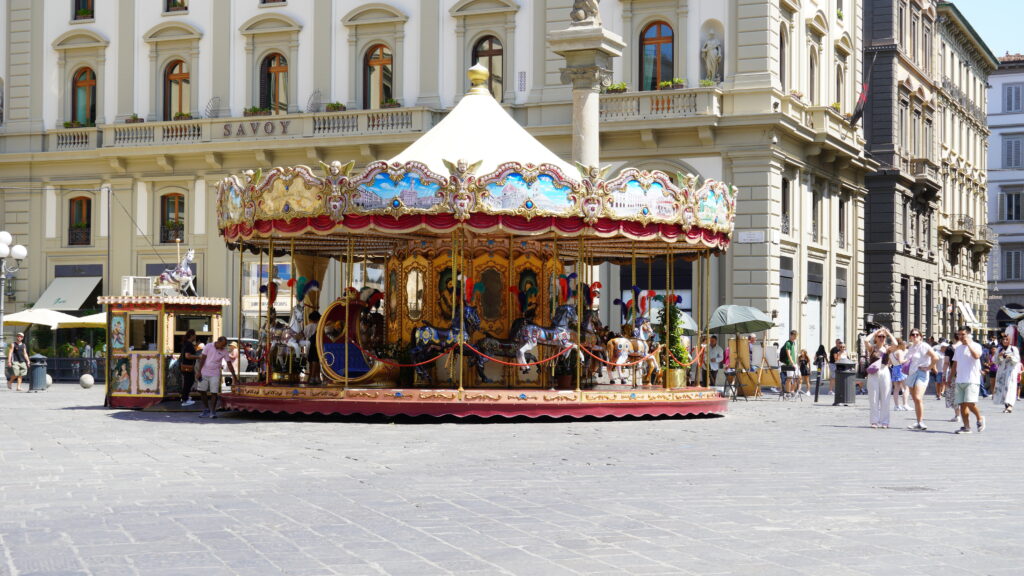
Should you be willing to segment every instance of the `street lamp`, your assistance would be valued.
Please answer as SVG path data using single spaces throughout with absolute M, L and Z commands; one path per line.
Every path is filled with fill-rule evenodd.
M 27 256 L 27 249 L 22 245 L 18 244 L 11 246 L 13 239 L 12 235 L 6 231 L 0 231 L 0 386 L 7 385 L 6 370 L 6 345 L 3 328 L 4 308 L 6 297 L 6 286 L 8 275 L 18 271 L 22 262 Z M 14 262 L 9 263 L 8 258 L 12 258 Z

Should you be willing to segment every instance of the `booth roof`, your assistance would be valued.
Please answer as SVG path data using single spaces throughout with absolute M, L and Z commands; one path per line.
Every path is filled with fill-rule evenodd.
M 410 161 L 423 162 L 436 174 L 447 175 L 449 171 L 444 164 L 445 159 L 453 164 L 462 159 L 469 164 L 482 163 L 475 173 L 479 175 L 489 174 L 506 161 L 538 165 L 546 163 L 558 167 L 569 180 L 579 180 L 579 170 L 540 143 L 503 109 L 484 84 L 478 84 L 482 67 L 478 64 L 474 68 L 478 75 L 474 80 L 472 68 L 470 77 L 475 84 L 441 122 L 388 162 L 403 164 Z
M 155 295 L 147 296 L 102 296 L 98 298 L 98 303 L 103 304 L 165 304 L 188 305 L 211 306 L 229 306 L 231 302 L 230 298 L 216 297 L 165 296 Z

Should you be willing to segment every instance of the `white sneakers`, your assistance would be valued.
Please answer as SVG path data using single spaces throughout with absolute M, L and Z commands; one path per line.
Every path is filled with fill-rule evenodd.
M 195 404 L 194 400 L 190 398 L 187 399 L 187 400 L 181 403 L 181 407 L 186 407 L 191 406 Z

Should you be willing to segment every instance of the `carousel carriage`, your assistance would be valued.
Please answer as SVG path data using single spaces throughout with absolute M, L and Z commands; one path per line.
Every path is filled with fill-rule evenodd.
M 718 182 L 628 168 L 608 180 L 604 169 L 569 165 L 540 144 L 503 110 L 486 89 L 486 72 L 474 67 L 470 74 L 472 88 L 444 120 L 392 160 L 372 162 L 356 174 L 352 162 L 275 168 L 225 178 L 218 187 L 217 223 L 229 247 L 273 263 L 283 258 L 293 264 L 293 275 L 326 287 L 329 270 L 341 288 L 317 323 L 312 341 L 324 384 L 312 387 L 303 366 L 283 372 L 271 366 L 260 383 L 237 386 L 224 398 L 230 407 L 257 411 L 505 416 L 664 415 L 725 411 L 725 402 L 714 390 L 649 386 L 635 389 L 586 385 L 585 373 L 619 366 L 602 350 L 604 329 L 597 320 L 595 266 L 607 262 L 625 265 L 638 257 L 695 260 L 725 251 L 732 234 L 736 189 Z M 373 305 L 364 299 L 367 268 L 383 279 Z M 275 347 L 274 323 L 263 319 L 268 348 Z M 664 351 L 650 343 L 640 360 L 646 363 Z M 316 309 L 321 295 L 315 294 L 295 303 Z

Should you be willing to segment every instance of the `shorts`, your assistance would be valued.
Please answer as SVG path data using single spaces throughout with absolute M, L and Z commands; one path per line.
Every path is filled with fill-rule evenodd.
M 12 377 L 27 376 L 28 374 L 28 368 L 26 362 L 12 362 L 10 365 L 11 369 Z
M 921 386 L 928 387 L 930 372 L 926 370 L 916 370 L 907 376 L 906 384 L 908 387 Z
M 221 375 L 215 376 L 203 376 L 196 385 L 195 390 L 202 392 L 206 392 L 214 394 L 219 394 L 221 390 Z
M 979 396 L 980 384 L 967 382 L 958 382 L 954 385 L 956 386 L 954 403 L 957 405 L 965 403 L 977 403 Z

